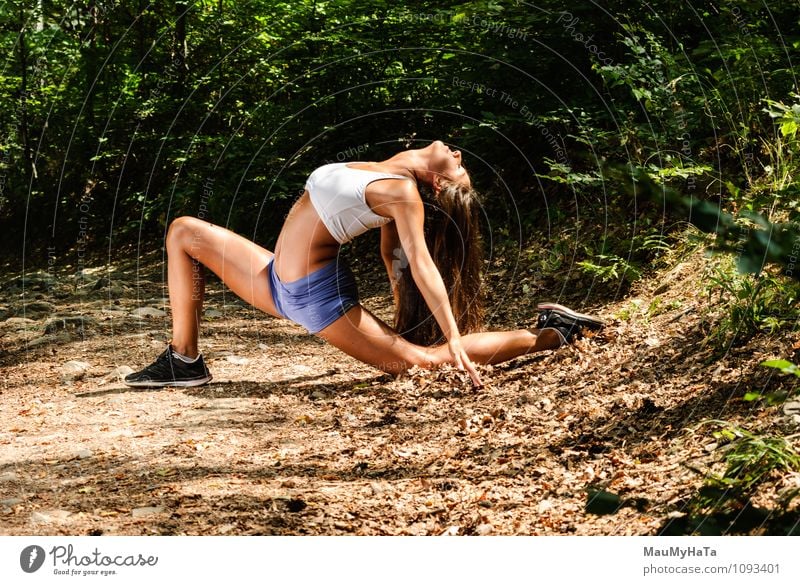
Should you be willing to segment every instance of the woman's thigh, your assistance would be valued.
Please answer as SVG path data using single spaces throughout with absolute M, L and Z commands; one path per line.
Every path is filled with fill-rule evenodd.
M 273 316 L 280 317 L 273 303 L 267 268 L 274 255 L 270 251 L 227 229 L 196 218 L 184 217 L 175 220 L 169 230 L 179 230 L 182 247 L 190 256 L 211 270 L 240 298 L 259 309 Z
M 426 348 L 410 343 L 363 307 L 359 305 L 349 310 L 345 315 L 321 331 L 317 335 L 349 355 L 363 362 L 374 366 L 384 371 L 395 374 L 400 373 L 415 365 L 428 366 L 433 365 L 434 355 Z

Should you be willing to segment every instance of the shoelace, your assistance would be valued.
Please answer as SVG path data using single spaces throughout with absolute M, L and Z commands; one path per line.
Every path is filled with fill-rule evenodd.
M 172 360 L 172 356 L 170 351 L 166 349 L 157 359 L 154 365 L 154 369 L 158 369 L 158 373 L 167 373 L 171 375 L 173 374 Z

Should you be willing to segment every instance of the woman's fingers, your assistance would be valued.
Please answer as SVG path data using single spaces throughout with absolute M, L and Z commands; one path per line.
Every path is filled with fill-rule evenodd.
M 476 369 L 470 359 L 465 354 L 465 361 L 466 369 L 470 376 L 474 384 L 478 387 L 482 387 L 483 385 L 480 379 L 480 377 Z
M 454 363 L 459 370 L 467 371 L 475 386 L 482 387 L 482 383 L 479 375 L 473 363 L 459 341 L 451 341 L 449 345 L 451 355 Z
M 458 353 L 455 354 L 455 358 L 456 364 L 459 370 L 466 370 L 470 376 L 474 384 L 479 387 L 483 386 L 476 368 L 470 359 L 465 350 L 461 349 Z

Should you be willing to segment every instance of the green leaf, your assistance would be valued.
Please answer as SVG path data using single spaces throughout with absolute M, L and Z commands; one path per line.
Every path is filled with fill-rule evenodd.
M 800 377 L 800 368 L 796 365 L 786 360 L 782 360 L 768 360 L 761 363 L 760 365 L 773 368 L 778 369 L 785 374 L 793 374 L 796 376 Z
M 781 123 L 781 133 L 783 137 L 794 136 L 796 133 L 798 128 L 797 123 L 793 120 L 789 120 Z
M 792 367 L 797 367 L 794 364 L 786 360 L 779 359 L 775 360 L 766 360 L 759 365 L 780 369 L 784 369 Z

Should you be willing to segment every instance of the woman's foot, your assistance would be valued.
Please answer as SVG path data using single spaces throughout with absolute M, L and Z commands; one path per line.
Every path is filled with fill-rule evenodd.
M 202 385 L 210 381 L 212 377 L 205 365 L 202 355 L 189 362 L 176 355 L 171 345 L 165 349 L 152 364 L 137 372 L 130 374 L 124 378 L 124 383 L 129 386 L 146 388 L 171 386 L 182 387 L 189 387 Z
M 564 343 L 572 342 L 576 338 L 582 337 L 583 329 L 596 330 L 602 329 L 605 325 L 603 321 L 594 317 L 574 311 L 564 306 L 554 303 L 539 303 L 536 308 L 540 311 L 537 321 L 537 329 L 553 329 L 558 332 Z

